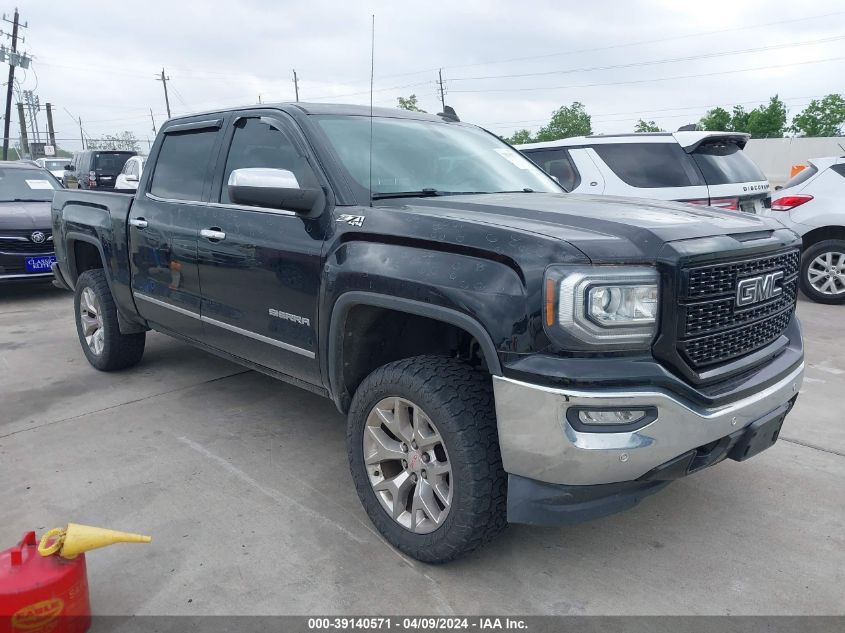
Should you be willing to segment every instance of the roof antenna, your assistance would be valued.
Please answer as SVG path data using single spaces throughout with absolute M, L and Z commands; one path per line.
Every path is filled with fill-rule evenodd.
M 373 197 L 372 180 L 372 163 L 373 141 L 373 95 L 374 73 L 374 31 L 375 17 L 372 13 L 371 28 L 371 66 L 370 89 L 370 131 L 369 154 L 369 180 L 370 206 L 372 206 Z

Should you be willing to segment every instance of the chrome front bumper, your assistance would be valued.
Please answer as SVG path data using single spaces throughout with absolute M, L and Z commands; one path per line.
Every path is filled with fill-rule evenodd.
M 656 389 L 597 391 L 550 388 L 501 377 L 494 377 L 494 389 L 499 438 L 504 468 L 508 473 L 548 483 L 572 485 L 590 485 L 632 481 L 681 454 L 720 439 L 745 427 L 791 400 L 801 387 L 804 368 L 802 364 L 777 382 L 750 396 L 719 407 L 705 408 L 680 399 L 668 391 Z M 634 431 L 617 433 L 592 433 L 577 431 L 567 422 L 566 413 L 570 406 L 605 408 L 623 407 L 632 408 L 651 406 L 657 408 L 657 418 L 648 425 Z

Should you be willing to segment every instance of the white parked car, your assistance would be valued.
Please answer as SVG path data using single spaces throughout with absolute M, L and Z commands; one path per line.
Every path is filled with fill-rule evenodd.
M 127 160 L 121 172 L 119 173 L 115 182 L 115 189 L 133 190 L 137 190 L 140 177 L 143 171 L 145 161 L 145 157 L 141 156 L 133 156 Z
M 679 131 L 671 132 L 581 136 L 548 142 L 519 145 L 518 149 L 561 183 L 570 192 L 672 200 L 760 214 L 770 200 L 769 183 L 757 165 L 742 151 L 751 135 L 725 132 Z
M 810 298 L 820 303 L 837 304 L 845 302 L 845 156 L 811 159 L 805 168 L 774 193 L 771 208 L 764 213 L 777 219 L 803 237 L 803 249 L 800 276 L 801 289 Z
M 38 166 L 51 172 L 51 174 L 63 183 L 64 169 L 65 165 L 67 165 L 70 159 L 68 158 L 38 158 L 35 162 Z

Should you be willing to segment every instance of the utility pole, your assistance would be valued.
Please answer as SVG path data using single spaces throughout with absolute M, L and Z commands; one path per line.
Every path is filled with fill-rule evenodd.
M 19 13 L 16 7 L 12 21 L 11 48 L 11 54 L 9 57 L 9 68 L 5 109 L 3 152 L 3 160 L 8 160 L 8 153 L 11 111 L 15 66 L 21 63 L 17 54 L 18 32 L 20 27 L 26 28 L 27 24 L 20 25 L 19 20 Z M 4 15 L 2 20 L 9 22 Z M 21 106 L 18 111 L 23 111 Z
M 156 125 L 153 113 L 152 108 L 150 108 L 150 113 L 152 124 L 152 128 L 154 135 L 157 134 Z
M 24 113 L 24 104 L 18 101 L 17 105 L 20 127 L 21 141 L 21 154 L 19 155 L 19 159 L 23 159 L 25 155 L 29 156 L 30 152 L 27 138 L 26 121 Z
M 83 132 L 82 121 L 80 116 L 78 120 L 79 125 L 82 150 L 85 150 L 85 141 Z
M 54 127 L 52 113 L 52 108 L 51 103 L 45 103 L 47 120 L 48 132 L 48 136 L 50 144 L 55 148 L 56 147 L 56 143 Z
M 32 90 L 25 90 L 23 93 L 24 100 L 28 109 L 30 118 L 30 123 L 33 136 L 33 141 L 40 144 L 40 131 L 38 127 L 37 115 L 40 110 L 40 100 L 38 96 L 33 94 Z
M 298 79 L 297 74 L 294 68 L 293 70 L 293 80 L 295 88 L 295 96 L 296 102 L 299 102 Z
M 443 82 L 442 73 L 442 69 L 438 69 L 438 76 L 439 90 L 441 103 L 443 110 L 441 111 L 445 112 L 445 92 Z
M 165 76 L 165 71 L 163 67 L 162 69 L 160 77 L 156 77 L 157 80 L 162 81 L 163 85 L 167 111 L 168 119 L 171 118 L 171 113 L 169 104 L 169 100 L 167 88 L 167 82 L 171 79 Z

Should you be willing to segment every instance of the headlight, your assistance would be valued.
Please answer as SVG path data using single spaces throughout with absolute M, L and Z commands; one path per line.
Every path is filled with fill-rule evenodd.
M 546 271 L 544 325 L 549 337 L 563 348 L 575 351 L 599 348 L 617 350 L 648 349 L 656 333 L 659 308 L 659 280 L 657 270 L 647 267 L 598 266 L 583 267 L 553 266 Z

